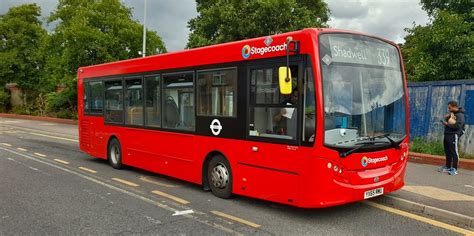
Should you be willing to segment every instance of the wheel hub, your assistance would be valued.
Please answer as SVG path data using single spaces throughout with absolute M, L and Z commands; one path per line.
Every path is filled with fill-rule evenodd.
M 114 145 L 113 147 L 112 145 L 111 152 L 111 158 L 113 163 L 116 164 L 119 156 L 120 155 L 118 147 Z
M 218 188 L 225 188 L 227 185 L 229 181 L 229 173 L 227 169 L 222 163 L 219 163 L 212 169 L 211 174 L 211 181 L 214 186 Z

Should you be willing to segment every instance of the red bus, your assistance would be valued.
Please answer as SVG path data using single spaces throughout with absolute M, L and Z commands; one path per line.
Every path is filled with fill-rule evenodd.
M 218 197 L 227 198 L 233 194 L 257 198 L 307 208 L 327 207 L 362 200 L 394 191 L 402 187 L 407 159 L 409 134 L 407 88 L 400 50 L 396 44 L 381 38 L 354 32 L 330 29 L 306 29 L 298 31 L 129 60 L 78 68 L 78 99 L 80 149 L 97 158 L 107 159 L 115 169 L 128 165 L 198 184 Z

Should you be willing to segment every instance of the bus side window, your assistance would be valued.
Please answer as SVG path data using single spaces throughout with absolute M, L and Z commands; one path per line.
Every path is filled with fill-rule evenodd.
M 163 127 L 165 128 L 195 131 L 195 116 L 194 93 L 194 72 L 187 72 L 185 73 L 167 74 L 163 75 Z
M 203 116 L 221 116 L 234 117 L 236 116 L 237 78 L 237 69 L 221 69 L 223 70 L 201 71 L 198 72 L 197 87 L 198 115 Z
M 90 93 L 90 103 L 91 101 L 90 108 L 90 112 L 96 114 L 102 114 L 103 110 L 103 86 L 102 81 L 92 81 L 89 83 Z
M 106 81 L 105 84 L 105 121 L 113 123 L 123 123 L 123 101 L 122 80 L 114 80 L 112 81 Z
M 135 78 L 133 79 L 127 79 L 126 82 L 125 103 L 126 119 L 126 124 L 137 125 L 143 125 L 143 94 L 142 83 L 141 78 Z
M 84 114 L 88 114 L 89 112 L 89 98 L 88 100 L 90 90 L 89 87 L 89 82 L 84 80 L 83 81 L 83 100 Z
M 146 87 L 145 96 L 145 104 L 146 124 L 147 126 L 156 127 L 161 127 L 161 83 L 160 85 L 161 79 L 160 75 L 154 75 L 150 76 L 145 76 L 145 89 Z

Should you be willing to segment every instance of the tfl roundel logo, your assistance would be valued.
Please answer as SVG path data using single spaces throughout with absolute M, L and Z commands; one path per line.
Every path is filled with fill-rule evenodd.
M 245 45 L 242 49 L 242 56 L 244 59 L 248 59 L 250 57 L 251 53 L 251 49 L 249 45 Z
M 364 168 L 365 167 L 368 165 L 368 159 L 365 155 L 361 160 L 361 164 Z

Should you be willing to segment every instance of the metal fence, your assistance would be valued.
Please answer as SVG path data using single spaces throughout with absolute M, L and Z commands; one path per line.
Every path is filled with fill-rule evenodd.
M 442 142 L 444 128 L 440 121 L 447 112 L 447 105 L 449 101 L 453 100 L 458 102 L 460 106 L 466 110 L 465 114 L 466 120 L 466 133 L 460 138 L 460 150 L 470 154 L 474 154 L 474 146 L 472 142 L 474 139 L 474 79 L 472 80 L 444 81 L 420 82 L 414 82 L 408 83 L 410 112 L 410 133 L 411 139 L 418 137 L 422 137 L 431 140 Z

